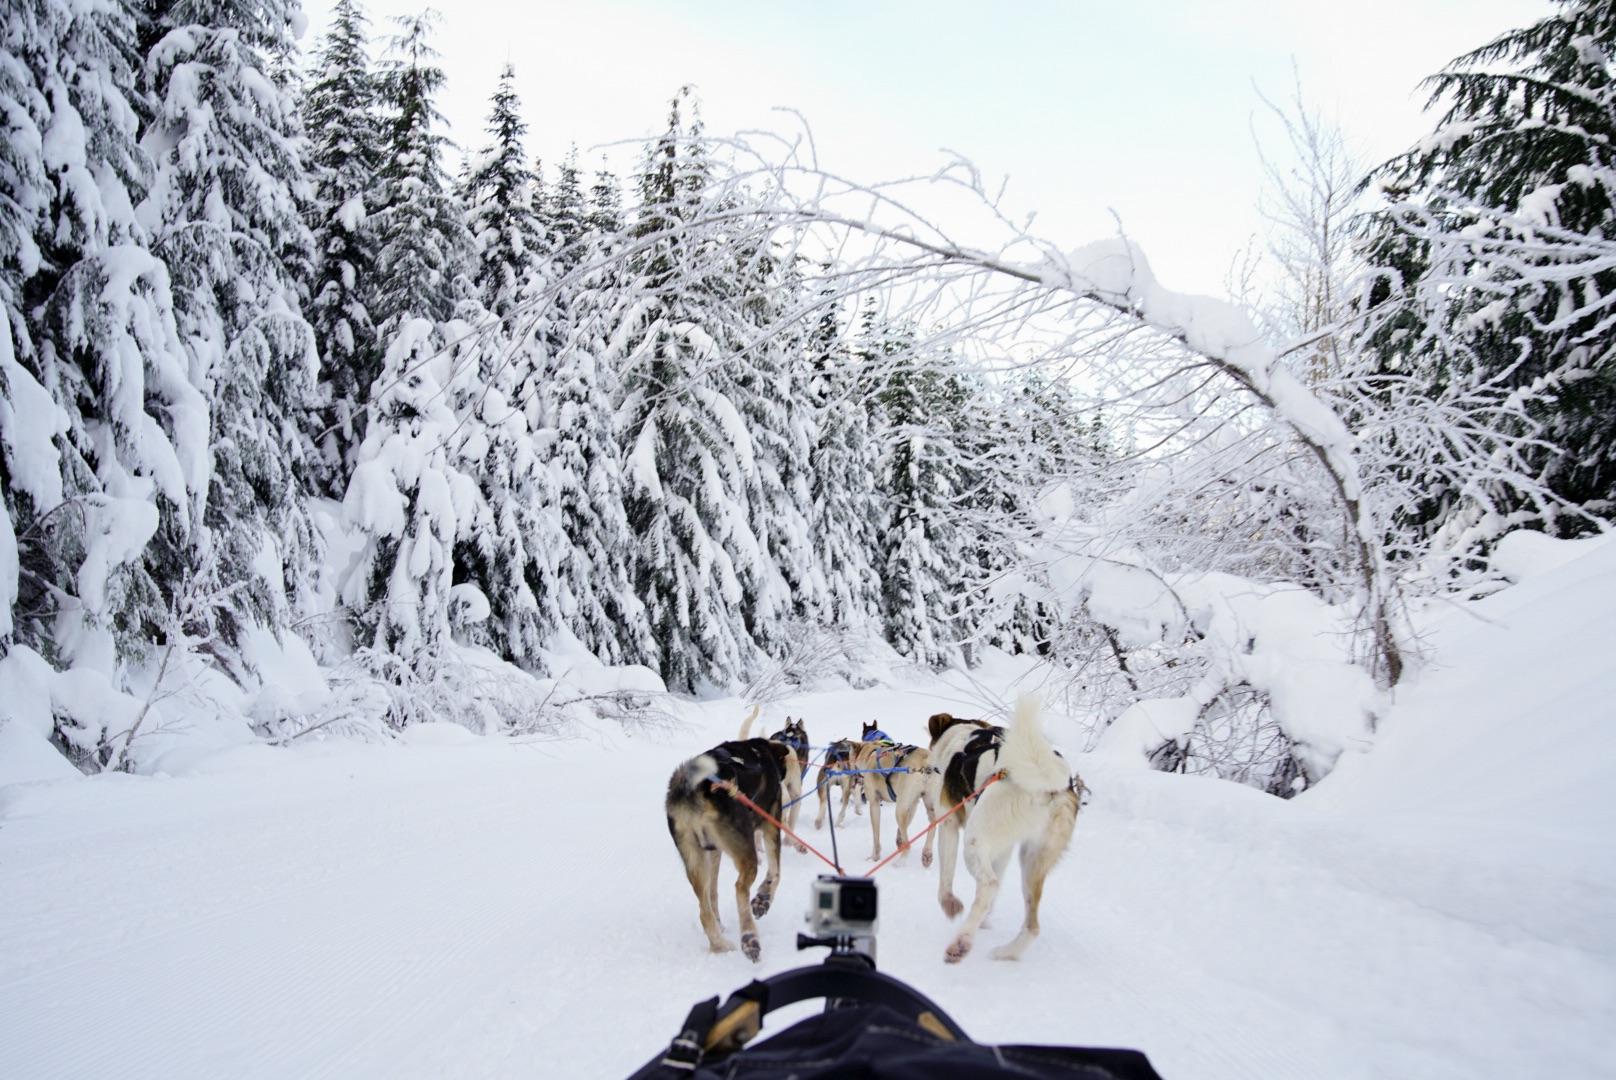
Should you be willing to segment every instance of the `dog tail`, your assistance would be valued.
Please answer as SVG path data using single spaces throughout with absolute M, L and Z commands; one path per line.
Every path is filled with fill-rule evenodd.
M 670 780 L 668 794 L 670 800 L 685 800 L 696 794 L 699 790 L 702 784 L 717 777 L 718 773 L 717 761 L 709 754 L 703 754 L 686 761 L 678 766 Z
M 1041 725 L 1039 703 L 1035 698 L 1025 696 L 1018 700 L 1013 720 L 1007 726 L 997 759 L 998 768 L 1004 772 L 1006 780 L 1025 790 L 1034 791 L 1061 791 L 1070 787 L 1071 777 L 1066 763 L 1048 742 Z
M 740 730 L 738 737 L 739 741 L 744 741 L 750 738 L 750 730 L 760 711 L 760 705 L 754 705 L 751 711 L 746 718 Z

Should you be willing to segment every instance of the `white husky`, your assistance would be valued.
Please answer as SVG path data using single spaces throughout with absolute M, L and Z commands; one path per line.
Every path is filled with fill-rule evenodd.
M 998 728 L 941 714 L 931 719 L 931 764 L 939 771 L 931 777 L 933 799 L 939 815 L 961 806 L 941 827 L 939 896 L 944 912 L 953 919 L 964 907 L 951 890 L 958 843 L 963 834 L 965 866 L 976 880 L 976 893 L 963 926 L 944 954 L 948 963 L 958 962 L 970 952 L 977 932 L 993 905 L 1010 855 L 1019 847 L 1026 917 L 1017 938 L 990 953 L 996 959 L 1018 959 L 1039 933 L 1038 910 L 1045 878 L 1067 849 L 1080 805 L 1081 782 L 1047 741 L 1040 724 L 1037 702 L 1023 697 L 1008 728 Z M 968 797 L 996 774 L 1000 777 L 972 801 Z

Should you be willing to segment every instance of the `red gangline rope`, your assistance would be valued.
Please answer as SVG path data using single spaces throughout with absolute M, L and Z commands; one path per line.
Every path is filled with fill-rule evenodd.
M 845 875 L 843 869 L 812 846 L 808 844 L 781 822 L 751 799 L 731 781 L 714 779 L 711 786 L 727 789 L 739 800 L 769 821 L 783 832 L 834 869 L 838 875 Z
M 1002 778 L 1002 772 L 997 772 L 976 790 L 942 816 L 937 818 L 929 825 L 868 871 L 864 876 L 872 876 L 879 870 L 896 858 L 966 804 L 976 798 L 992 784 Z
M 751 799 L 731 781 L 714 779 L 712 785 L 729 791 L 737 798 L 834 869 L 838 875 L 845 875 L 845 871 L 836 863 L 808 844 L 781 822 Z M 981 786 L 872 868 L 864 876 L 871 876 L 892 861 L 965 805 L 975 799 L 992 784 L 1002 778 L 1002 772 L 997 772 Z

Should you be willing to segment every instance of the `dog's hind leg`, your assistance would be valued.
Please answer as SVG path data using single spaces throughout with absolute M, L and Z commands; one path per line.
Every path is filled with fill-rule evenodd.
M 946 917 L 950 919 L 956 918 L 965 907 L 952 889 L 962 827 L 961 819 L 966 811 L 962 809 L 946 817 L 936 831 L 941 834 L 939 841 L 940 854 L 939 877 L 939 902 Z
M 709 848 L 704 851 L 706 861 L 705 876 L 708 898 L 707 902 L 716 923 L 722 932 L 723 924 L 718 901 L 718 892 L 717 888 L 721 859 L 721 854 L 717 848 Z M 733 944 L 729 944 L 727 949 L 734 949 Z
M 1020 859 L 1025 910 L 1024 922 L 1019 933 L 1011 942 L 990 951 L 992 959 L 1007 960 L 1018 960 L 1040 932 L 1038 913 L 1045 878 L 1060 854 L 1057 850 L 1052 858 L 1047 848 L 1031 843 L 1022 846 Z
M 1018 960 L 1040 931 L 1038 915 L 1043 887 L 1048 875 L 1063 855 L 1069 843 L 1074 828 L 1076 812 L 1076 797 L 1072 796 L 1070 810 L 1059 803 L 1051 806 L 1048 827 L 1040 838 L 1023 844 L 1019 853 L 1025 908 L 1024 922 L 1018 936 L 1010 942 L 991 951 L 990 956 L 995 959 Z
M 905 776 L 899 788 L 899 800 L 895 805 L 894 815 L 897 833 L 895 841 L 898 850 L 902 851 L 909 842 L 909 829 L 920 799 L 920 788 L 917 776 Z M 899 857 L 899 862 L 906 862 L 909 857 L 907 853 Z
M 722 952 L 735 950 L 735 944 L 725 937 L 717 912 L 716 895 L 718 852 L 705 849 L 693 836 L 686 833 L 676 837 L 676 843 L 685 866 L 688 879 L 698 900 L 701 924 L 709 939 L 711 951 Z
M 767 862 L 767 868 L 764 880 L 752 900 L 751 909 L 755 917 L 761 917 L 768 912 L 780 878 L 781 854 L 782 839 L 780 830 L 772 825 L 765 823 L 759 828 L 763 835 L 764 850 Z
M 1010 854 L 1010 849 L 989 850 L 990 844 L 982 836 L 967 837 L 965 845 L 965 860 L 967 869 L 976 880 L 976 893 L 965 923 L 945 952 L 945 962 L 957 963 L 969 953 L 974 943 L 975 936 L 994 904 Z
M 846 815 L 850 805 L 854 800 L 855 785 L 850 777 L 839 777 L 836 786 L 840 788 L 842 795 L 842 801 L 839 815 L 836 820 L 836 825 L 840 827 L 845 826 Z
M 726 834 L 723 839 L 723 847 L 737 867 L 737 878 L 735 888 L 742 950 L 748 958 L 756 962 L 760 956 L 761 949 L 749 894 L 758 870 L 758 860 L 753 838 L 750 834 L 744 835 Z
M 784 822 L 793 834 L 797 831 L 802 797 L 803 778 L 806 771 L 805 767 L 792 760 L 787 765 L 784 787 L 784 798 L 789 804 L 789 810 Z M 799 854 L 806 854 L 807 846 L 794 838 L 792 844 Z
M 921 799 L 927 815 L 928 829 L 921 857 L 922 866 L 927 869 L 932 865 L 934 856 L 934 841 L 937 830 L 930 827 L 936 822 L 937 817 L 935 805 L 928 788 L 922 795 Z
M 873 844 L 871 861 L 881 858 L 880 813 L 882 795 L 874 788 L 876 784 L 881 782 L 879 774 L 865 773 L 861 778 L 870 810 L 869 816 L 871 827 Z

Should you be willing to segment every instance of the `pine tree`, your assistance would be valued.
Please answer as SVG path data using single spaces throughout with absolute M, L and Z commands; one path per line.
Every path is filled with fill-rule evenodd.
M 1456 384 L 1493 386 L 1497 394 L 1526 393 L 1552 451 L 1539 453 L 1531 465 L 1564 500 L 1607 518 L 1616 510 L 1616 363 L 1605 299 L 1616 289 L 1616 267 L 1602 251 L 1616 227 L 1616 86 L 1609 60 L 1616 52 L 1616 12 L 1606 2 L 1560 0 L 1560 10 L 1530 27 L 1512 31 L 1457 59 L 1429 81 L 1433 104 L 1448 102 L 1433 136 L 1380 170 L 1377 179 L 1392 201 L 1371 227 L 1367 245 L 1383 276 L 1368 302 L 1378 306 L 1400 284 L 1415 303 L 1377 326 L 1366 344 L 1385 369 L 1412 372 L 1434 397 Z M 1453 512 L 1457 491 L 1433 489 L 1422 512 L 1436 523 Z M 1512 509 L 1506 495 L 1499 512 Z
M 574 156 L 569 153 L 544 204 L 544 223 L 553 252 L 530 281 L 528 307 L 534 331 L 544 343 L 544 365 L 531 367 L 522 396 L 545 440 L 547 465 L 554 476 L 557 508 L 567 543 L 556 566 L 556 590 L 567 599 L 566 627 L 587 649 L 604 662 L 659 665 L 658 651 L 632 580 L 637 538 L 630 531 L 625 505 L 625 484 L 615 427 L 620 374 L 610 359 L 625 279 L 609 253 L 620 240 L 615 179 L 604 172 L 597 182 L 597 197 L 605 199 L 604 219 L 596 219 L 584 200 Z
M 0 30 L 0 91 L 6 95 L 7 146 L 0 163 L 7 175 L 0 247 L 5 340 L 0 349 L 0 459 L 9 529 L 0 536 L 0 595 L 10 609 L 10 643 L 32 647 L 63 668 L 85 663 L 121 680 L 123 663 L 142 658 L 166 629 L 165 614 L 202 541 L 201 513 L 210 478 L 208 408 L 174 322 L 169 268 L 150 253 L 146 231 L 132 210 L 143 199 L 150 163 L 139 148 L 134 17 L 121 3 L 85 5 L 29 0 L 9 9 Z M 60 716 L 56 733 L 75 756 L 106 764 L 111 757 L 107 731 L 92 717 Z
M 763 580 L 762 551 L 753 530 L 748 494 L 756 452 L 736 403 L 725 395 L 714 373 L 729 360 L 722 343 L 734 340 L 723 325 L 726 283 L 714 270 L 723 263 L 723 239 L 704 227 L 713 172 L 696 123 L 686 130 L 680 113 L 689 91 L 674 99 L 668 130 L 653 146 L 640 180 L 641 201 L 633 231 L 642 246 L 621 320 L 627 327 L 614 354 L 622 358 L 624 400 L 620 415 L 628 489 L 625 501 L 631 531 L 640 538 L 635 582 L 661 655 L 661 672 L 668 685 L 683 689 L 726 684 L 747 674 L 755 663 L 756 645 L 747 623 L 748 589 Z
M 616 176 L 604 167 L 597 171 L 595 182 L 590 189 L 589 209 L 586 219 L 588 227 L 600 238 L 613 237 L 622 232 L 624 225 L 622 206 L 621 186 Z
M 318 364 L 312 329 L 302 316 L 297 280 L 306 275 L 312 241 L 301 219 L 296 190 L 304 184 L 304 139 L 291 96 L 270 74 L 272 58 L 291 49 L 290 10 L 278 2 L 210 4 L 204 13 L 186 2 L 154 8 L 144 79 L 154 114 L 141 140 L 155 165 L 154 184 L 141 208 L 174 281 L 176 319 L 195 370 L 204 373 L 211 396 L 213 477 L 206 509 L 212 571 L 233 586 L 216 616 L 215 654 L 227 657 L 246 623 L 283 626 L 312 587 L 317 542 L 307 513 L 302 436 L 312 425 Z M 188 21 L 206 15 L 209 24 Z
M 320 455 L 313 463 L 321 490 L 328 495 L 341 494 L 366 431 L 368 398 L 381 366 L 381 350 L 371 310 L 376 306 L 377 242 L 369 215 L 378 207 L 373 191 L 380 170 L 382 129 L 376 113 L 377 85 L 370 68 L 365 15 L 357 0 L 338 0 L 304 100 L 304 122 L 311 139 L 310 165 L 314 188 L 308 206 L 315 256 L 308 314 L 321 356 L 324 402 Z
M 422 318 L 401 322 L 384 363 L 370 427 L 345 496 L 345 515 L 368 539 L 349 578 L 344 599 L 360 628 L 359 644 L 378 654 L 393 654 L 417 669 L 443 654 L 450 640 L 456 543 L 470 533 L 482 508 L 476 480 L 463 469 L 458 444 L 465 427 L 449 402 L 456 368 L 440 327 Z
M 740 325 L 744 336 L 737 343 L 737 362 L 732 365 L 736 396 L 756 447 L 756 468 L 752 494 L 753 532 L 759 537 L 774 596 L 758 588 L 752 622 L 755 639 L 769 649 L 781 624 L 788 619 L 820 623 L 829 618 L 829 583 L 817 558 L 812 533 L 814 468 L 811 452 L 818 438 L 815 414 L 806 399 L 811 368 L 806 349 L 807 335 L 801 327 L 804 287 L 793 267 L 770 249 L 766 241 L 729 245 L 739 255 Z
M 457 429 L 448 436 L 464 472 L 476 480 L 480 495 L 478 512 L 461 533 L 454 550 L 454 577 L 457 587 L 475 586 L 487 600 L 489 618 L 460 628 L 460 635 L 531 671 L 543 671 L 542 653 L 581 604 L 572 590 L 575 583 L 564 571 L 572 553 L 564 528 L 557 486 L 561 479 L 552 457 L 556 433 L 535 420 L 535 410 L 522 407 L 526 385 L 534 371 L 548 370 L 546 351 L 539 334 L 473 333 L 469 325 L 456 323 L 449 334 L 463 343 L 455 350 L 453 375 L 445 397 L 458 419 Z
M 526 128 L 514 88 L 514 67 L 506 64 L 494 95 L 487 129 L 494 139 L 469 165 L 460 196 L 468 211 L 468 228 L 477 252 L 474 279 L 483 305 L 495 315 L 507 316 L 546 247 L 533 204 L 538 178 L 527 166 L 522 141 Z
M 382 203 L 373 216 L 379 247 L 377 258 L 378 296 L 372 315 L 385 336 L 388 328 L 411 316 L 443 321 L 454 313 L 458 282 L 472 247 L 463 211 L 449 189 L 442 159 L 447 140 L 433 130 L 443 119 L 434 102 L 445 81 L 442 70 L 433 64 L 437 54 L 427 42 L 437 16 L 432 12 L 397 19 L 401 31 L 390 40 L 387 61 L 380 82 L 380 99 L 387 116 L 384 165 L 381 171 Z
M 846 345 L 835 305 L 826 302 L 820 319 L 805 344 L 811 367 L 805 395 L 813 416 L 810 484 L 811 532 L 817 548 L 815 560 L 826 583 L 826 601 L 820 618 L 829 625 L 843 627 L 880 626 L 882 585 L 878 568 L 881 506 L 877 482 L 878 447 L 852 351 Z
M 545 200 L 543 217 L 550 240 L 551 256 L 562 272 L 571 271 L 584 261 L 584 244 L 590 227 L 589 214 L 581 184 L 576 148 L 571 148 L 562 162 L 556 184 Z
M 26 531 L 63 502 L 61 462 L 54 441 L 58 426 L 57 408 L 42 384 L 25 305 L 25 283 L 42 269 L 42 233 L 54 194 L 45 161 L 44 132 L 50 124 L 51 108 L 43 80 L 55 69 L 54 52 L 72 18 L 68 8 L 47 0 L 19 5 L 0 26 L 0 169 L 0 486 L 6 513 L 0 525 L 0 657 L 9 649 L 15 625 L 13 609 L 26 587 L 31 608 L 49 578 L 40 576 L 41 567 L 24 568 L 16 530 Z
M 967 395 L 963 380 L 947 366 L 947 358 L 923 358 L 916 355 L 912 330 L 868 322 L 862 349 L 866 365 L 885 373 L 878 392 L 883 450 L 880 466 L 887 511 L 881 526 L 885 560 L 881 570 L 885 635 L 896 650 L 917 662 L 943 668 L 959 658 L 955 647 L 968 636 L 961 621 L 963 597 L 975 586 L 976 573 L 957 519 L 966 484 L 956 429 Z

